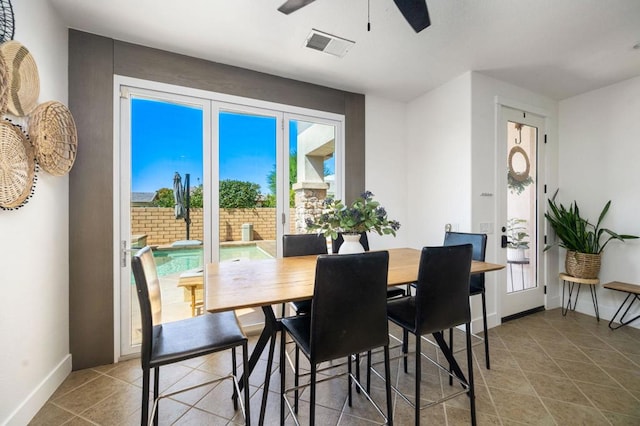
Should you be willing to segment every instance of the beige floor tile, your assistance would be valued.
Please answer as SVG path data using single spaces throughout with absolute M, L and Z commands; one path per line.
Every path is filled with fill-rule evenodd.
M 51 426 L 60 425 L 70 420 L 75 415 L 51 403 L 46 403 L 39 411 L 29 424 L 32 426 Z
M 607 421 L 600 411 L 592 406 L 578 405 L 551 399 L 542 398 L 543 402 L 557 423 L 557 424 L 569 426 L 573 425 L 580 426 L 593 426 L 606 425 Z
M 594 317 L 575 312 L 562 316 L 559 308 L 511 321 L 489 331 L 492 369 L 487 371 L 484 364 L 484 348 L 481 342 L 473 348 L 477 417 L 479 425 L 558 425 L 589 424 L 640 425 L 640 330 L 625 327 L 615 331 L 608 330 L 606 321 L 596 322 Z M 118 363 L 72 372 L 30 424 L 113 425 L 140 425 L 141 371 L 138 358 Z M 231 381 L 224 382 L 161 401 L 159 415 L 161 425 L 219 424 L 242 425 L 244 421 L 241 412 L 233 410 Z M 317 408 L 318 424 L 367 426 L 381 423 L 381 417 L 361 395 L 355 393 L 352 408 L 346 405 L 346 377 L 318 384 Z M 231 371 L 230 350 L 161 368 L 161 386 L 163 390 L 220 376 Z M 468 425 L 470 421 L 469 401 L 466 395 L 461 395 L 446 402 L 420 411 L 422 424 L 449 425 Z M 424 359 L 421 389 L 424 403 L 440 397 L 445 393 L 459 389 L 459 385 L 449 386 L 447 375 Z M 280 409 L 279 349 L 277 344 L 273 368 L 269 375 L 270 389 L 264 425 L 279 425 Z M 258 423 L 268 352 L 264 351 L 250 379 L 252 421 Z M 412 397 L 414 389 L 415 354 L 409 355 L 409 373 L 404 373 L 401 359 L 391 360 L 392 381 Z M 393 392 L 394 423 L 401 426 L 414 424 L 414 409 Z M 386 402 L 383 381 L 372 374 L 372 395 L 385 412 Z M 300 421 L 308 424 L 308 389 L 301 394 Z M 443 357 L 438 347 L 423 341 L 422 350 L 442 363 Z M 464 348 L 464 334 L 456 329 L 454 344 L 456 348 Z M 465 352 L 461 351 L 455 355 L 465 374 L 467 369 Z M 366 360 L 363 356 L 360 368 L 364 383 Z M 287 384 L 293 384 L 293 372 L 287 370 Z M 308 372 L 308 362 L 302 356 L 301 368 Z M 291 415 L 286 414 L 285 425 L 294 425 Z M 249 343 L 251 351 L 258 337 L 251 336 Z M 394 334 L 401 337 L 397 326 L 390 326 Z M 409 348 L 414 348 L 415 337 L 410 337 Z M 400 348 L 394 348 L 391 355 L 400 355 Z M 382 359 L 381 354 L 374 354 L 374 362 Z M 239 350 L 237 363 L 242 362 Z M 382 364 L 376 370 L 383 372 Z
M 489 389 L 492 393 L 498 414 L 500 418 L 520 422 L 525 424 L 548 425 L 555 425 L 555 422 L 542 403 L 537 397 L 531 395 L 518 393 L 499 389 Z
M 53 400 L 55 404 L 75 414 L 79 414 L 114 394 L 126 390 L 129 385 L 117 379 L 105 376 L 101 376 L 67 393 L 60 397 Z
M 610 387 L 589 383 L 575 383 L 594 404 L 599 409 L 634 417 L 640 418 L 640 401 L 634 396 L 618 387 Z
M 587 363 L 562 360 L 556 360 L 557 363 L 562 370 L 570 378 L 575 381 L 594 383 L 603 384 L 607 386 L 615 386 L 616 384 L 614 380 L 597 365 L 593 362 Z
M 592 405 L 580 390 L 569 378 L 563 377 L 553 376 L 541 373 L 525 372 L 525 374 L 534 388 L 539 397 L 545 398 L 582 405 L 588 406 Z

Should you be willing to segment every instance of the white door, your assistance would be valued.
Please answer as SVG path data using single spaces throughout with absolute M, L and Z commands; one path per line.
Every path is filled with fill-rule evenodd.
M 500 313 L 503 320 L 542 308 L 545 304 L 542 257 L 543 241 L 544 174 L 542 168 L 544 155 L 545 121 L 543 117 L 524 111 L 514 109 L 502 106 L 498 123 L 498 169 L 506 172 L 499 173 L 500 195 L 499 223 L 501 232 L 500 247 L 498 251 L 501 263 L 507 265 L 505 274 L 499 274 L 498 292 L 500 301 Z

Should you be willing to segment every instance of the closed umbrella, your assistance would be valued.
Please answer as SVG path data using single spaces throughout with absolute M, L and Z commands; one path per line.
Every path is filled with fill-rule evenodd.
M 184 189 L 182 185 L 180 173 L 175 172 L 173 183 L 174 201 L 175 205 L 174 210 L 175 218 L 180 219 L 185 217 L 184 193 Z

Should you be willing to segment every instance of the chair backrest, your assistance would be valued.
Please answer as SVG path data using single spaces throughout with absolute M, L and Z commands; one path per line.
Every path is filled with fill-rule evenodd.
M 472 244 L 473 250 L 472 259 L 478 261 L 485 261 L 486 248 L 487 242 L 487 235 L 485 234 L 450 232 L 445 233 L 444 246 L 466 244 Z M 480 291 L 484 291 L 485 285 L 485 273 L 473 274 L 470 279 L 470 285 L 473 292 Z
M 283 235 L 283 257 L 303 256 L 308 255 L 327 254 L 327 245 L 326 238 L 321 234 L 289 234 L 287 235 Z
M 155 262 L 151 248 L 147 246 L 138 251 L 132 256 L 131 263 L 140 307 L 142 328 L 142 337 L 141 356 L 143 365 L 150 360 L 153 341 L 153 337 L 154 325 L 160 324 L 162 320 L 162 305 L 160 285 Z
M 344 233 L 340 232 L 335 240 L 332 238 L 332 253 L 338 253 L 339 250 L 344 241 L 343 234 Z M 366 252 L 370 250 L 368 241 L 367 232 L 360 232 L 360 243 L 363 247 Z
M 386 309 L 388 268 L 389 254 L 385 250 L 367 253 L 338 255 L 320 255 L 317 259 L 314 293 L 312 301 L 310 346 L 312 361 L 317 363 L 346 356 L 389 344 L 388 323 Z
M 469 299 L 470 290 L 469 281 L 472 257 L 472 244 L 435 247 L 426 247 L 422 249 L 417 281 L 415 301 L 416 305 L 416 323 L 414 332 L 418 335 L 426 334 L 447 329 L 469 322 L 471 318 Z

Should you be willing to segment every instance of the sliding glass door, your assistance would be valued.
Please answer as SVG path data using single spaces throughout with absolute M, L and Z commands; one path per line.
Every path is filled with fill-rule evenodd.
M 116 328 L 119 357 L 137 353 L 140 342 L 140 323 L 137 297 L 130 267 L 130 258 L 134 251 L 147 245 L 152 247 L 161 282 L 163 322 L 177 320 L 206 312 L 203 267 L 207 262 L 246 261 L 282 256 L 282 234 L 306 232 L 305 219 L 317 213 L 326 196 L 340 197 L 342 193 L 341 160 L 343 124 L 340 116 L 251 100 L 226 97 L 222 95 L 153 83 L 136 81 L 140 86 L 123 83 L 116 88 L 119 101 L 118 117 L 117 172 L 114 176 L 119 192 L 116 196 L 117 212 L 115 216 L 119 282 L 116 289 L 120 311 Z M 260 309 L 237 312 L 244 327 L 260 327 L 263 319 Z

